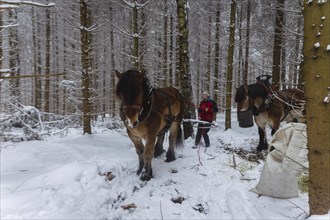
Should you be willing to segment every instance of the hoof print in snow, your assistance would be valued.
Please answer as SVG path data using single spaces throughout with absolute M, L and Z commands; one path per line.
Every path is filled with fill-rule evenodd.
M 171 168 L 170 173 L 178 173 L 178 170 L 176 169 L 172 169 Z
M 206 215 L 207 213 L 207 208 L 205 207 L 200 203 L 198 204 L 197 204 L 193 207 L 192 208 L 197 211 Z
M 138 207 L 134 204 L 136 203 L 130 203 L 132 204 L 122 205 L 121 207 L 122 209 L 127 210 L 135 209 Z
M 99 175 L 104 176 L 105 176 L 105 179 L 109 181 L 113 180 L 116 176 L 111 173 L 113 172 L 107 172 L 105 173 L 99 173 Z
M 181 196 L 176 196 L 178 197 L 174 197 L 170 200 L 174 203 L 177 203 L 182 204 L 182 203 L 185 199 L 185 198 Z

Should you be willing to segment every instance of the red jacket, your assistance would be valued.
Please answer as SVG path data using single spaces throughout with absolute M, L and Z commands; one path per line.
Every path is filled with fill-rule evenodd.
M 207 100 L 202 100 L 199 107 L 198 111 L 198 115 L 200 119 L 201 120 L 211 122 L 213 121 L 213 105 L 210 99 L 205 99 Z

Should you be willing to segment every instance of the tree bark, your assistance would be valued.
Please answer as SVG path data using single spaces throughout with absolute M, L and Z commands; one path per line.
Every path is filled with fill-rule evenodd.
M 214 84 L 213 88 L 214 92 L 214 96 L 213 96 L 216 103 L 218 103 L 219 91 L 219 83 L 220 71 L 219 73 L 220 67 L 220 9 L 221 11 L 220 5 L 220 1 L 217 2 L 216 11 L 216 19 L 215 42 L 215 50 L 214 57 L 215 55 L 214 66 Z
M 178 25 L 179 31 L 178 43 L 179 61 L 178 65 L 180 78 L 181 91 L 183 95 L 189 102 L 193 103 L 193 98 L 191 80 L 191 76 L 189 62 L 189 56 L 188 33 L 188 21 L 187 4 L 187 0 L 176 0 L 177 6 Z M 193 135 L 193 129 L 192 124 L 188 124 L 186 123 L 184 127 L 184 138 L 186 139 Z M 191 118 L 194 114 L 194 107 L 190 103 L 186 109 L 185 107 L 184 118 Z
M 274 39 L 273 54 L 273 60 L 272 73 L 273 83 L 278 84 L 280 84 L 281 61 L 282 40 L 283 38 L 283 32 L 284 12 L 283 14 L 284 6 L 284 0 L 277 0 L 275 16 L 276 16 L 275 23 Z
M 249 57 L 250 39 L 250 18 L 251 4 L 250 0 L 248 0 L 247 5 L 247 14 L 246 35 L 245 53 L 244 65 L 243 78 L 243 84 L 246 85 L 248 84 L 248 80 L 249 64 Z
M 139 41 L 138 24 L 138 11 L 137 4 L 135 4 L 132 10 L 132 27 L 133 37 L 133 41 L 132 62 L 132 66 L 134 66 L 137 70 L 139 67 Z
M 330 97 L 330 53 L 329 49 L 330 35 L 330 25 L 328 16 L 330 13 L 330 2 L 317 3 L 316 1 L 304 2 L 304 49 L 303 47 L 304 60 L 303 71 L 305 83 L 305 92 L 307 100 L 306 109 L 307 131 L 308 141 L 309 177 L 309 198 L 310 214 L 315 215 L 322 215 L 327 213 L 330 208 L 330 180 L 329 176 L 330 164 L 330 109 L 330 105 L 329 101 Z
M 33 34 L 32 38 L 34 51 L 34 73 L 36 76 L 34 80 L 34 105 L 37 109 L 41 110 L 41 103 L 42 99 L 41 88 L 41 79 L 37 76 L 42 73 L 41 72 L 41 62 L 40 47 L 41 47 L 40 43 L 40 39 L 37 39 L 37 34 L 39 33 L 38 16 L 33 8 L 32 9 L 32 18 Z
M 164 23 L 163 26 L 164 37 L 163 42 L 163 69 L 164 85 L 165 87 L 168 86 L 169 82 L 168 77 L 168 51 L 167 53 L 168 47 L 168 11 L 167 0 L 165 0 L 165 5 L 164 9 L 163 22 Z
M 50 93 L 50 81 L 49 77 L 50 71 L 50 55 L 51 57 L 50 50 L 50 42 L 51 44 L 50 35 L 50 15 L 50 11 L 47 7 L 46 12 L 46 42 L 45 49 L 46 47 L 45 56 L 45 73 L 46 77 L 45 77 L 44 96 L 44 110 L 45 112 L 49 112 Z
M 211 66 L 212 45 L 212 16 L 211 12 L 212 6 L 212 1 L 210 1 L 207 7 L 209 8 L 208 23 L 208 34 L 207 41 L 208 46 L 207 55 L 207 69 L 206 74 L 207 74 L 205 78 L 208 80 L 205 82 L 206 86 L 204 89 L 206 89 L 211 95 L 211 81 L 212 77 Z
M 17 31 L 16 27 L 10 27 L 9 34 L 9 67 L 11 71 L 10 73 L 13 78 L 11 79 L 10 80 L 10 91 L 11 101 L 15 102 L 20 100 L 20 86 L 19 79 L 15 78 L 14 79 L 15 76 L 19 76 L 19 59 L 18 40 Z M 16 23 L 17 21 L 17 16 L 16 11 L 12 10 L 9 10 L 9 18 L 12 23 Z
M 226 96 L 225 125 L 225 130 L 230 129 L 231 127 L 231 107 L 232 91 L 233 61 L 234 53 L 235 33 L 235 29 L 236 9 L 236 0 L 232 0 L 231 6 L 230 21 L 230 32 L 229 41 L 228 56 L 227 71 Z
M 90 79 L 91 71 L 91 33 L 88 29 L 91 25 L 91 13 L 85 0 L 80 0 L 80 22 L 81 26 L 80 29 L 81 51 L 82 75 L 82 86 L 83 102 L 82 106 L 83 114 L 83 134 L 87 133 L 91 135 L 91 105 L 90 101 L 91 93 L 90 89 L 91 85 L 91 77 Z

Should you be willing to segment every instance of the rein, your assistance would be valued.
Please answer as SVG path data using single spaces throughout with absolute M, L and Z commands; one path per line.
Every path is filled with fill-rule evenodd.
M 126 110 L 127 109 L 136 109 L 141 110 L 142 109 L 142 105 L 136 104 L 132 105 L 122 105 L 121 108 Z
M 139 123 L 141 123 L 145 121 L 150 115 L 153 110 L 154 97 L 153 92 L 154 88 L 148 83 L 148 100 L 144 101 L 145 104 L 139 104 L 125 105 L 121 105 L 120 111 L 121 110 L 132 109 L 136 109 L 140 111 L 139 114 L 138 119 Z M 150 104 L 150 106 L 149 110 L 148 109 L 148 105 Z M 148 110 L 148 111 L 147 113 L 146 110 Z

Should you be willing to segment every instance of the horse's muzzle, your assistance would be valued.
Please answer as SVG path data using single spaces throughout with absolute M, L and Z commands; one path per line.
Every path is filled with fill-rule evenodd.
M 126 118 L 125 123 L 128 127 L 133 128 L 137 127 L 139 123 L 139 120 L 137 120 L 132 123 L 130 119 L 128 118 Z

